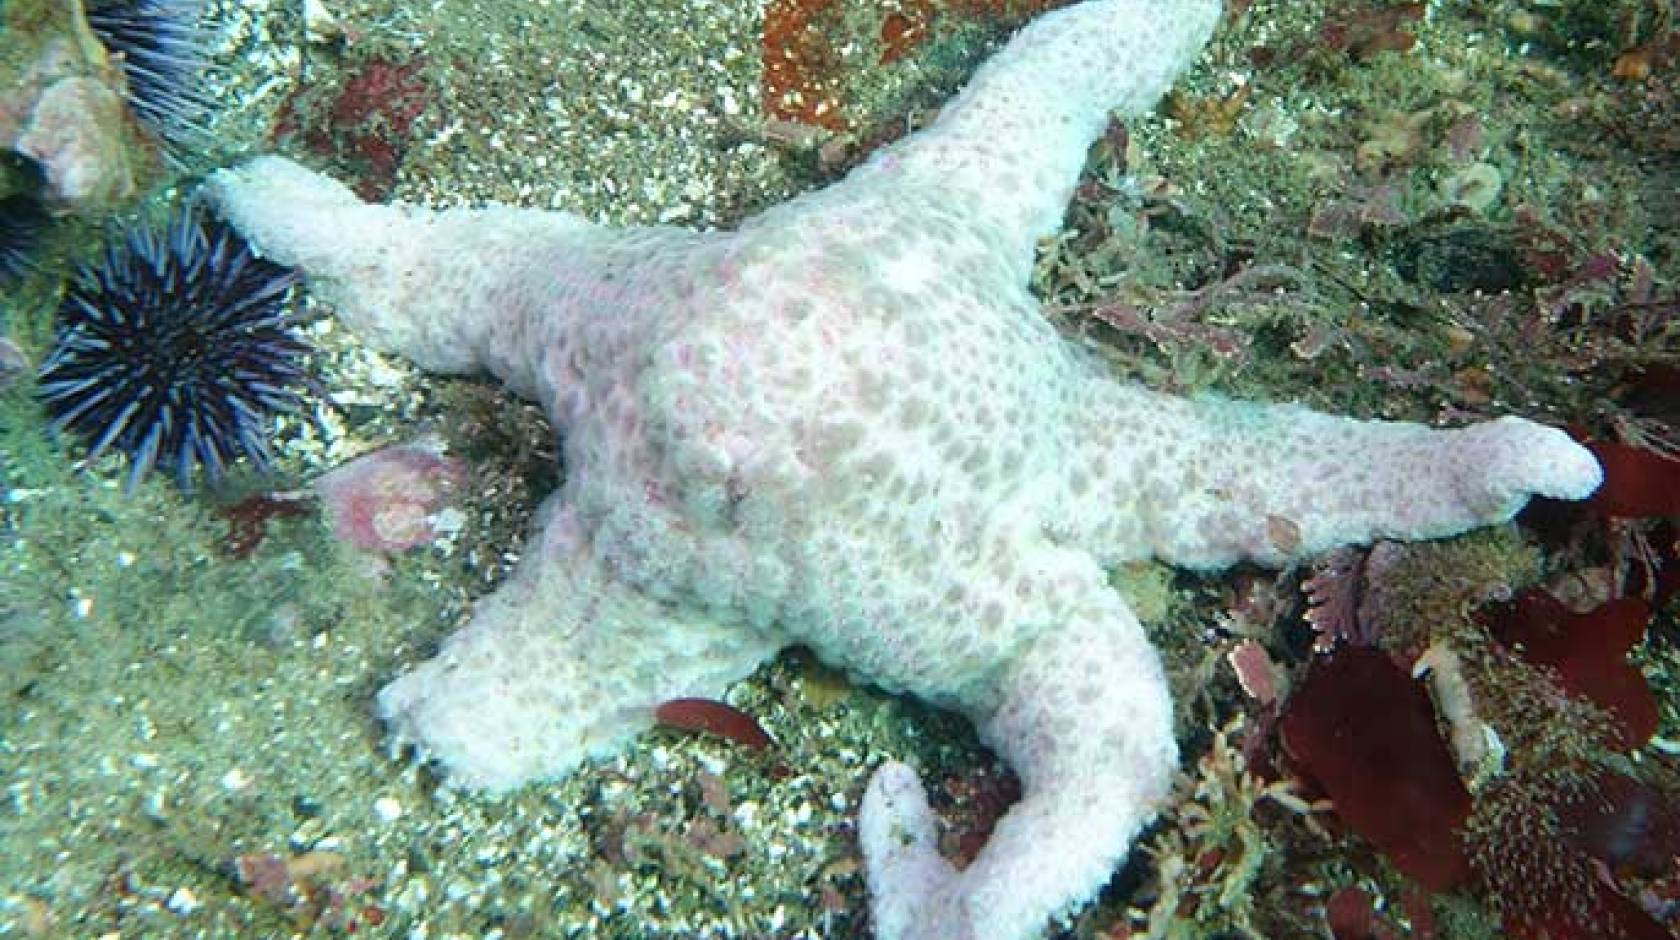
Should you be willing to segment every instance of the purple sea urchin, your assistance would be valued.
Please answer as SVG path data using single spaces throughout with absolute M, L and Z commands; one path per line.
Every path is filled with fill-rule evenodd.
M 0 154 L 0 285 L 7 284 L 21 277 L 35 266 L 33 254 L 53 221 L 39 194 L 45 185 L 43 168 L 34 161 L 16 154 Z
M 51 221 L 46 210 L 34 197 L 22 194 L 12 194 L 0 199 L 0 285 L 15 280 L 32 266 L 31 254 Z
M 89 27 L 121 65 L 127 82 L 127 101 L 132 113 L 164 143 L 166 151 L 177 155 L 203 133 L 202 121 L 210 102 L 197 83 L 207 60 L 204 36 L 199 24 L 202 14 L 201 0 L 111 0 L 90 6 L 85 17 Z
M 213 486 L 241 454 L 265 471 L 269 461 L 264 424 L 274 414 L 301 410 L 301 389 L 312 384 L 302 364 L 309 351 L 282 306 L 295 274 L 253 255 L 247 244 L 219 220 L 190 209 L 180 209 L 163 231 L 137 226 L 107 249 L 101 263 L 81 270 L 59 306 L 56 344 L 40 368 L 38 395 L 47 408 L 53 430 L 71 430 L 89 443 L 89 461 L 114 448 L 128 455 L 130 488 L 158 463 L 173 463 L 179 487 L 190 491 L 194 465 L 201 465 Z

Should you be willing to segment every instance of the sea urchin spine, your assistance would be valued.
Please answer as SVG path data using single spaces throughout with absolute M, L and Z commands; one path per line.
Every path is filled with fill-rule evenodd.
M 177 157 L 204 134 L 203 121 L 211 103 L 198 82 L 208 60 L 205 35 L 200 25 L 202 0 L 110 0 L 91 5 L 86 14 L 88 26 L 120 64 L 127 82 L 127 98 L 131 111 L 164 142 L 166 151 Z
M 11 194 L 0 199 L 0 284 L 5 284 L 18 279 L 33 267 L 31 255 L 51 222 L 46 210 L 33 196 L 23 194 Z
M 245 242 L 220 220 L 191 209 L 179 209 L 163 231 L 137 226 L 109 246 L 100 264 L 81 270 L 59 307 L 56 343 L 40 369 L 38 392 L 55 431 L 69 430 L 89 441 L 89 462 L 114 448 L 130 458 L 129 488 L 158 464 L 173 464 L 179 487 L 190 491 L 194 467 L 200 465 L 213 486 L 229 464 L 242 455 L 266 472 L 269 460 L 265 426 L 274 414 L 302 410 L 301 389 L 313 385 L 303 366 L 309 351 L 283 307 L 296 274 L 255 256 Z

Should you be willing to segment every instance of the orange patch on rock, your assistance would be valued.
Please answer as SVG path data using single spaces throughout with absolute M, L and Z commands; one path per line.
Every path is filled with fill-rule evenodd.
M 761 46 L 761 90 L 767 119 L 793 121 L 838 132 L 851 129 L 853 120 L 844 112 L 842 56 L 835 44 L 846 3 L 861 4 L 863 0 L 771 0 L 765 12 Z M 889 65 L 909 55 L 932 35 L 936 18 L 951 15 L 969 21 L 986 19 L 1019 24 L 1037 13 L 1067 4 L 1066 0 L 891 0 L 878 4 L 879 24 L 877 33 L 880 49 L 878 64 Z

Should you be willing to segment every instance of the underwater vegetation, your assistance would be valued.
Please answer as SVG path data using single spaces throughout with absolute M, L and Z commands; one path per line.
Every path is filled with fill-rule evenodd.
M 1658 705 L 1642 672 L 1626 660 L 1676 585 L 1673 536 L 1661 534 L 1674 486 L 1680 483 L 1680 461 L 1646 451 L 1642 457 L 1606 460 L 1603 491 L 1583 507 L 1542 506 L 1524 518 L 1556 552 L 1642 526 L 1652 553 L 1628 562 L 1628 571 L 1602 570 L 1592 588 L 1565 592 L 1566 579 L 1510 595 L 1502 588 L 1470 590 L 1451 601 L 1453 577 L 1423 550 L 1386 544 L 1325 565 L 1310 580 L 1311 621 L 1328 656 L 1314 660 L 1305 682 L 1283 703 L 1278 723 L 1285 762 L 1313 789 L 1329 794 L 1340 822 L 1380 851 L 1392 866 L 1432 893 L 1463 889 L 1482 895 L 1511 936 L 1551 940 L 1670 937 L 1680 833 L 1676 775 L 1659 760 L 1629 760 L 1659 729 Z M 1459 552 L 1460 588 L 1492 573 L 1493 556 Z M 1343 940 L 1375 933 L 1336 930 Z
M 410 131 L 437 96 L 422 57 L 400 60 L 370 54 L 346 72 L 339 83 L 300 87 L 287 101 L 272 130 L 277 142 L 299 144 L 315 155 L 344 167 L 359 195 L 379 200 L 388 194 L 411 145 Z
M 119 62 L 127 83 L 126 101 L 131 112 L 165 144 L 165 150 L 175 154 L 203 131 L 202 121 L 210 102 L 196 82 L 208 59 L 200 27 L 201 5 L 197 0 L 114 0 L 88 8 L 87 24 L 106 49 Z
M 848 100 L 848 59 L 872 60 L 886 66 L 905 58 L 937 36 L 936 21 L 948 17 L 953 23 L 1018 24 L 1043 11 L 1066 5 L 1069 0 L 959 0 L 950 3 L 915 0 L 889 6 L 865 42 L 851 41 L 841 28 L 848 6 L 839 0 L 774 0 L 766 5 L 759 50 L 762 67 L 761 89 L 767 112 L 773 120 L 839 132 L 858 127 L 857 102 Z
M 305 364 L 309 349 L 283 305 L 296 275 L 253 255 L 246 243 L 221 221 L 183 207 L 161 231 L 137 225 L 108 247 L 101 261 L 80 271 L 59 306 L 55 344 L 39 369 L 38 396 L 47 409 L 52 431 L 69 431 L 87 442 L 89 462 L 113 449 L 128 456 L 130 488 L 160 463 L 173 469 L 178 486 L 190 491 L 195 467 L 202 467 L 212 486 L 219 482 L 228 466 L 243 456 L 265 472 L 269 464 L 266 424 L 275 414 L 300 411 L 308 379 Z
M 1304 576 L 1244 579 L 1202 590 L 1220 597 L 1175 621 L 1211 636 L 1244 693 L 1233 722 L 1230 686 L 1188 641 L 1157 637 L 1183 678 L 1186 754 L 1205 748 L 1206 728 L 1228 729 L 1183 785 L 1151 847 L 1153 868 L 1141 890 L 1122 878 L 1125 913 L 1102 937 L 1334 936 L 1337 940 L 1680 937 L 1680 769 L 1675 762 L 1676 602 L 1680 570 L 1680 390 L 1672 187 L 1624 166 L 1674 168 L 1680 145 L 1674 120 L 1679 39 L 1657 3 L 1554 7 L 1489 3 L 1467 20 L 1473 34 L 1510 43 L 1491 57 L 1442 36 L 1435 6 L 1353 0 L 1306 7 L 1289 40 L 1275 39 L 1277 5 L 1227 3 L 1227 29 L 1210 55 L 1244 82 L 1184 82 L 1167 106 L 1175 128 L 1129 122 L 1099 143 L 1064 236 L 1075 264 L 1041 263 L 1042 282 L 1119 366 L 1167 386 L 1368 402 L 1373 413 L 1449 422 L 1486 415 L 1493 403 L 1529 402 L 1587 443 L 1606 471 L 1603 489 L 1581 507 L 1537 506 L 1509 530 L 1431 545 L 1388 545 L 1322 558 Z M 1346 108 L 1351 121 L 1322 121 L 1281 101 Z M 1286 180 L 1257 205 L 1241 191 L 1256 179 Z M 1630 79 L 1623 64 L 1636 52 L 1650 72 Z M 1543 161 L 1532 148 L 1534 127 L 1550 141 Z

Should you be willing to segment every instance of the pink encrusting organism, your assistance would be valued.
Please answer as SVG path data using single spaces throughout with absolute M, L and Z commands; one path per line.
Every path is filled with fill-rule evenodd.
M 440 535 L 437 515 L 451 504 L 468 477 L 462 462 L 442 453 L 436 442 L 424 441 L 385 448 L 355 459 L 324 474 L 314 485 L 331 519 L 334 535 L 361 550 L 386 553 L 402 551 L 432 542 Z

